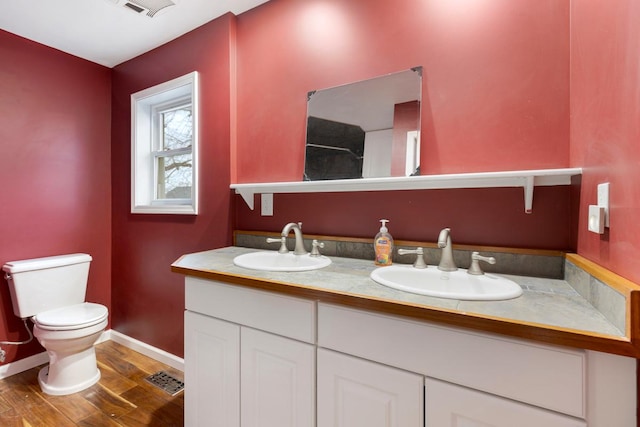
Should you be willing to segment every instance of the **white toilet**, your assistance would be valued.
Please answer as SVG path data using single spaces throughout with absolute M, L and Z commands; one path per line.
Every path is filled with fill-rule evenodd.
M 52 395 L 67 395 L 88 388 L 100 379 L 100 372 L 97 367 L 94 345 L 106 327 L 108 320 L 108 309 L 103 305 L 85 302 L 86 289 L 91 256 L 85 253 L 56 256 L 8 262 L 3 266 L 9 285 L 15 315 L 21 318 L 31 317 L 34 324 L 33 333 L 49 355 L 49 365 L 40 371 L 38 379 L 43 392 Z

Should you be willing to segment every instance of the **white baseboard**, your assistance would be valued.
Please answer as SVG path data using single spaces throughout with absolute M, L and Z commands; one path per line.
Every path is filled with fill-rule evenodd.
M 113 330 L 107 330 L 102 334 L 97 343 L 113 340 L 113 341 L 153 359 L 184 372 L 184 359 L 138 340 Z M 47 351 L 0 366 L 0 380 L 44 364 L 49 362 Z
M 11 376 L 28 370 L 47 363 L 49 362 L 49 358 L 46 351 L 41 353 L 34 355 L 0 366 L 0 380 Z
M 114 330 L 104 331 L 109 334 L 109 338 L 115 342 L 123 345 L 131 349 L 160 362 L 170 366 L 181 371 L 184 371 L 184 359 L 167 352 L 163 350 L 145 343 L 136 339 L 123 334 Z

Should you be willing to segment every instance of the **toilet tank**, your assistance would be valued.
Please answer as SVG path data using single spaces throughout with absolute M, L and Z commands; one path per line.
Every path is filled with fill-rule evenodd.
M 30 317 L 45 311 L 84 302 L 85 298 L 89 267 L 92 257 L 87 254 L 72 254 L 55 256 L 7 262 L 2 268 L 6 272 L 12 301 L 14 314 L 21 318 Z

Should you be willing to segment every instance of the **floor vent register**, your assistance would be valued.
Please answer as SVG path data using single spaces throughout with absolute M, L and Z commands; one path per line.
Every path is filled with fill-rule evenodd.
M 176 378 L 164 371 L 159 371 L 145 378 L 146 381 L 155 386 L 161 389 L 171 395 L 174 396 L 181 392 L 184 388 L 184 382 Z

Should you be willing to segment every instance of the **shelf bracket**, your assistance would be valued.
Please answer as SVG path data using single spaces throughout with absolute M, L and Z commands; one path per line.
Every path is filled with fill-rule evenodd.
M 531 214 L 532 212 L 533 197 L 535 180 L 535 176 L 526 176 L 524 186 L 525 210 L 525 214 Z
M 252 189 L 244 188 L 235 188 L 236 194 L 240 194 L 247 205 L 251 210 L 254 210 L 254 192 Z

